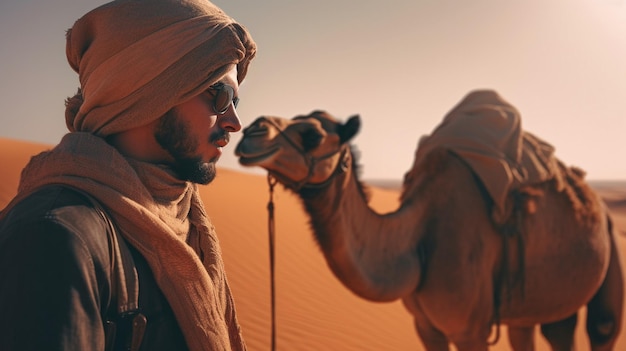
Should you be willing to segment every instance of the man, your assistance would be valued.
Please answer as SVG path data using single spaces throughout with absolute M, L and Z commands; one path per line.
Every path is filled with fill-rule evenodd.
M 206 0 L 119 0 L 103 5 L 81 17 L 67 33 L 67 55 L 69 63 L 78 74 L 81 87 L 75 96 L 67 100 L 66 121 L 69 131 L 55 148 L 33 157 L 23 171 L 17 196 L 0 214 L 0 350 L 245 350 L 217 239 L 199 196 L 197 184 L 208 184 L 215 176 L 215 165 L 231 133 L 242 129 L 235 107 L 238 100 L 238 88 L 257 49 L 247 30 Z M 134 288 L 134 269 L 138 278 L 138 307 L 133 302 Z

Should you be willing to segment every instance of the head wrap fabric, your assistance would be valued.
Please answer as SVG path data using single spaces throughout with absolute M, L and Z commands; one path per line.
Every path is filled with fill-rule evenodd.
M 159 118 L 173 107 L 197 95 L 219 80 L 233 67 L 237 66 L 239 83 L 245 78 L 249 64 L 256 54 L 256 46 L 247 30 L 207 0 L 120 0 L 111 2 L 93 10 L 78 20 L 67 34 L 66 54 L 71 67 L 78 73 L 81 87 L 76 95 L 67 102 L 66 123 L 69 130 L 87 132 L 101 136 L 106 136 L 147 124 Z

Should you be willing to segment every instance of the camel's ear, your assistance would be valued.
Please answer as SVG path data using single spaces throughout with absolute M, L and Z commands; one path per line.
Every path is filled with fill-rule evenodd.
M 354 137 L 358 132 L 360 128 L 360 115 L 354 115 L 349 118 L 345 124 L 339 126 L 338 132 L 340 139 L 340 143 L 342 144 L 348 141 Z

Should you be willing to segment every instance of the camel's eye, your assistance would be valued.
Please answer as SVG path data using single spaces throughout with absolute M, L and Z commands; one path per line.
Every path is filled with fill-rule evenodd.
M 302 145 L 304 152 L 308 152 L 318 147 L 323 137 L 321 133 L 315 129 L 311 128 L 301 132 L 300 135 L 302 139 Z

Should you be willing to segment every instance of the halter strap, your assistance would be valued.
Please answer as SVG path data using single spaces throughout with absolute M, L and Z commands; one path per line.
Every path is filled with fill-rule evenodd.
M 274 176 L 280 178 L 285 186 L 297 192 L 303 188 L 312 189 L 319 189 L 324 188 L 329 185 L 336 176 L 347 171 L 350 165 L 350 158 L 349 145 L 345 144 L 340 147 L 337 151 L 333 151 L 317 157 L 310 155 L 297 143 L 286 134 L 282 130 L 279 126 L 270 119 L 265 118 L 264 120 L 271 124 L 288 143 L 297 150 L 304 160 L 308 168 L 308 173 L 301 181 L 294 181 L 288 180 L 281 175 L 274 172 L 269 172 Z M 322 183 L 309 183 L 310 179 L 312 178 L 315 167 L 318 162 L 334 156 L 334 155 L 341 154 L 341 159 L 331 176 Z

